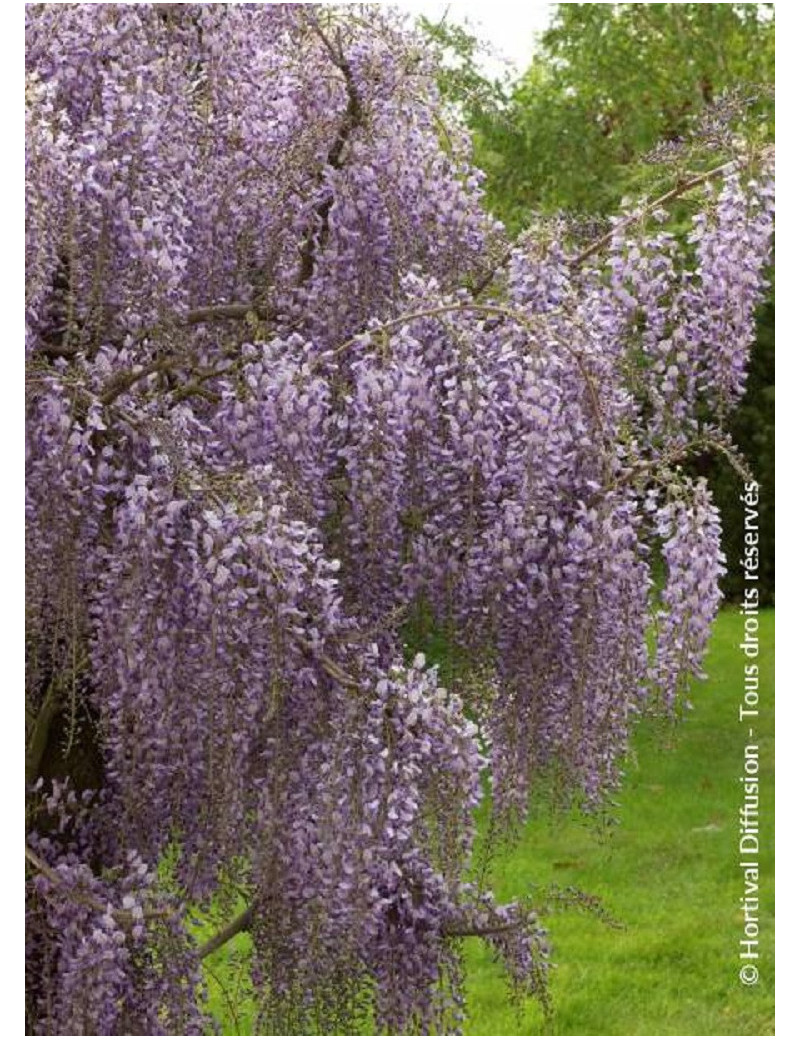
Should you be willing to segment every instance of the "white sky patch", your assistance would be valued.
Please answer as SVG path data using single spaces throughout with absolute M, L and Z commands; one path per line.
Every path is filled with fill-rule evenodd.
M 478 39 L 487 42 L 496 53 L 496 57 L 485 55 L 481 59 L 482 72 L 499 77 L 507 70 L 516 79 L 529 67 L 534 51 L 536 35 L 548 27 L 555 12 L 556 4 L 532 0 L 525 2 L 491 2 L 484 0 L 393 0 L 393 5 L 413 15 L 424 15 L 429 21 L 437 22 L 446 16 L 447 21 L 466 26 Z

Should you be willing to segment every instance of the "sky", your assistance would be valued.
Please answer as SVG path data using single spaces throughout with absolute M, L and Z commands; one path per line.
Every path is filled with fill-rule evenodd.
M 550 21 L 554 4 L 533 0 L 519 0 L 515 3 L 501 0 L 413 0 L 394 0 L 394 5 L 415 15 L 423 14 L 431 21 L 439 21 L 446 14 L 449 21 L 468 25 L 477 37 L 490 43 L 500 56 L 510 63 L 512 73 L 516 76 L 521 75 L 530 63 L 534 46 L 534 34 L 543 31 Z M 503 71 L 503 62 L 483 59 L 485 73 L 498 74 Z

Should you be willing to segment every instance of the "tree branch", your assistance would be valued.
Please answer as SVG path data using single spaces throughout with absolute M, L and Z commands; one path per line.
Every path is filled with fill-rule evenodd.
M 595 498 L 599 502 L 606 493 L 646 478 L 662 469 L 669 468 L 691 457 L 711 451 L 723 456 L 744 483 L 755 481 L 754 476 L 734 447 L 723 440 L 707 435 L 701 435 L 662 456 L 641 462 L 622 477 L 611 481 L 599 490 Z
M 347 105 L 335 139 L 329 150 L 325 165 L 317 178 L 318 184 L 322 184 L 325 169 L 340 170 L 343 165 L 343 153 L 350 136 L 363 123 L 363 109 L 351 67 L 339 46 L 338 52 L 315 20 L 310 23 L 313 32 L 320 38 L 333 63 L 343 75 L 348 99 Z M 306 231 L 300 250 L 300 270 L 298 284 L 302 285 L 308 282 L 314 274 L 317 247 L 324 247 L 327 241 L 329 227 L 328 220 L 334 199 L 331 193 L 314 207 L 313 218 Z M 319 232 L 314 231 L 318 223 Z
M 505 922 L 493 925 L 480 926 L 467 924 L 463 925 L 446 925 L 441 932 L 447 938 L 476 937 L 490 937 L 494 935 L 516 931 L 524 927 L 527 922 L 523 920 Z
M 347 673 L 332 659 L 327 655 L 323 654 L 321 655 L 315 655 L 321 666 L 328 676 L 341 685 L 348 688 L 357 690 L 361 688 L 357 680 L 352 677 Z M 313 654 L 313 649 L 309 645 L 308 649 Z
M 730 160 L 710 170 L 681 181 L 670 190 L 648 204 L 641 210 L 626 217 L 610 231 L 593 242 L 569 261 L 571 267 L 578 267 L 587 259 L 607 246 L 619 231 L 637 222 L 647 215 L 671 202 L 694 188 L 724 176 L 738 165 L 739 160 Z
M 473 299 L 477 299 L 491 284 L 497 273 L 505 267 L 510 261 L 517 243 L 513 243 L 504 253 L 496 264 L 490 269 L 486 273 L 470 290 Z
M 370 336 L 378 332 L 388 332 L 412 321 L 429 317 L 438 317 L 446 314 L 464 312 L 476 312 L 490 316 L 507 318 L 526 328 L 530 328 L 532 320 L 537 316 L 524 314 L 518 311 L 500 305 L 464 302 L 434 306 L 407 313 L 373 328 L 367 329 L 334 348 L 321 354 L 318 363 L 329 358 L 337 356 L 358 343 L 365 336 Z
M 254 909 L 251 905 L 242 913 L 210 939 L 198 948 L 198 957 L 201 961 L 209 956 L 239 934 L 250 929 L 254 918 Z
M 737 166 L 739 160 L 734 159 L 726 162 L 712 169 L 680 181 L 677 185 L 646 205 L 643 210 L 629 216 L 609 232 L 592 242 L 568 261 L 571 267 L 577 267 L 594 254 L 603 250 L 612 240 L 615 234 L 622 228 L 628 227 L 645 216 L 677 199 L 694 188 L 719 178 Z M 509 263 L 516 245 L 512 244 L 495 266 L 488 271 L 471 290 L 472 298 L 477 298 L 489 287 L 497 273 Z
M 146 365 L 137 371 L 123 372 L 111 379 L 106 389 L 99 399 L 100 404 L 107 408 L 120 396 L 129 390 L 138 382 L 154 374 L 172 371 L 172 364 L 163 358 Z
M 75 902 L 101 914 L 109 912 L 108 904 L 104 903 L 88 894 L 72 891 L 63 877 L 46 863 L 30 846 L 26 845 L 25 850 L 25 859 L 40 874 L 45 877 L 54 885 L 67 892 L 68 897 Z M 114 909 L 109 911 L 116 922 L 123 927 L 130 927 L 144 919 L 158 919 L 170 916 L 171 911 L 165 910 L 143 910 L 141 918 L 134 916 L 133 911 Z
M 241 320 L 246 319 L 251 315 L 260 320 L 270 320 L 275 317 L 271 312 L 252 303 L 234 302 L 226 304 L 215 304 L 203 306 L 191 310 L 185 315 L 185 324 L 192 325 L 223 320 Z
M 198 948 L 198 958 L 202 960 L 208 957 L 241 933 L 250 930 L 255 916 L 255 908 L 251 905 L 210 939 Z M 518 930 L 527 924 L 524 920 L 499 923 L 495 925 L 475 926 L 467 924 L 445 924 L 441 932 L 442 938 L 455 938 L 476 937 L 485 938 Z
M 77 356 L 80 351 L 78 348 L 50 342 L 44 342 L 35 347 L 35 353 L 44 357 L 55 359 L 63 358 L 66 359 L 71 359 Z
M 252 317 L 261 321 L 274 320 L 275 314 L 270 310 L 252 303 L 234 301 L 229 303 L 210 304 L 191 309 L 184 315 L 175 314 L 169 319 L 179 325 L 191 326 L 229 320 L 241 321 Z M 34 353 L 49 358 L 56 359 L 60 358 L 73 359 L 83 352 L 80 347 L 66 345 L 49 341 L 37 344 Z M 134 337 L 134 345 L 138 344 L 156 333 L 160 326 L 149 326 Z
M 533 336 L 536 332 L 534 325 L 537 321 L 540 327 L 550 317 L 561 311 L 556 308 L 544 314 L 526 314 L 511 308 L 498 305 L 473 302 L 461 302 L 426 308 L 400 316 L 372 329 L 363 332 L 321 355 L 316 364 L 338 355 L 357 343 L 365 335 L 370 336 L 376 332 L 382 332 L 397 328 L 411 321 L 427 317 L 438 317 L 449 313 L 475 312 L 507 319 L 514 322 L 526 330 Z M 563 348 L 576 363 L 589 395 L 591 408 L 598 434 L 608 445 L 597 386 L 586 364 L 584 356 L 549 326 L 545 325 L 543 331 Z

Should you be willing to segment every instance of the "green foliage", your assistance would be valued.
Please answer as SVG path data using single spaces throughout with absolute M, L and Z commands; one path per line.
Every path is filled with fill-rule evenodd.
M 445 101 L 460 110 L 467 110 L 476 120 L 484 112 L 489 113 L 490 122 L 505 105 L 509 83 L 489 80 L 481 73 L 478 62 L 481 54 L 488 49 L 466 29 L 457 24 L 448 22 L 445 18 L 438 22 L 433 22 L 420 15 L 419 26 L 439 52 L 442 58 L 437 75 L 439 91 Z
M 659 142 L 674 142 L 693 133 L 698 117 L 734 89 L 741 94 L 742 109 L 736 128 L 752 135 L 772 131 L 770 88 L 774 80 L 774 23 L 766 4 L 561 4 L 528 71 L 514 89 L 507 108 L 492 110 L 474 86 L 466 110 L 475 134 L 477 162 L 487 171 L 489 206 L 512 228 L 519 229 L 529 223 L 531 212 L 567 211 L 606 214 L 615 210 L 624 194 L 640 194 L 659 173 L 640 160 Z

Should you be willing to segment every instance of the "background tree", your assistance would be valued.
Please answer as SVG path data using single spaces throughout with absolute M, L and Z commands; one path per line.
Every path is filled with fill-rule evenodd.
M 705 484 L 678 467 L 711 446 L 735 455 L 721 426 L 742 391 L 753 319 L 771 249 L 772 185 L 769 154 L 733 141 L 725 162 L 675 186 L 662 204 L 626 213 L 609 234 L 576 248 L 570 237 L 512 242 L 484 210 L 466 132 L 448 121 L 433 84 L 434 56 L 388 12 L 294 5 L 30 5 L 27 9 L 26 527 L 27 1031 L 44 1035 L 197 1034 L 210 1027 L 202 1012 L 201 961 L 244 929 L 253 936 L 252 985 L 263 1033 L 453 1032 L 462 1020 L 462 938 L 480 935 L 503 961 L 515 994 L 545 997 L 548 953 L 536 909 L 527 901 L 497 904 L 474 861 L 474 809 L 490 792 L 494 832 L 512 839 L 535 794 L 598 809 L 618 781 L 632 719 L 645 710 L 675 708 L 700 664 L 719 596 L 719 521 Z M 409 639 L 408 620 L 424 614 L 459 646 L 472 667 L 450 690 Z M 686 236 L 663 230 L 663 205 L 683 199 L 695 210 Z M 664 558 L 664 587 L 652 598 L 652 549 Z M 199 914 L 212 936 L 198 944 L 190 924 Z
M 444 95 L 466 114 L 474 138 L 476 162 L 486 173 L 485 196 L 488 207 L 515 233 L 530 226 L 532 217 L 565 214 L 602 221 L 616 211 L 621 198 L 654 197 L 675 181 L 718 163 L 734 134 L 763 144 L 774 140 L 774 22 L 771 4 L 563 4 L 557 6 L 551 27 L 542 34 L 528 70 L 517 83 L 493 83 L 479 70 L 479 41 L 455 25 L 425 23 L 428 33 L 450 56 L 439 76 Z M 761 483 L 762 600 L 771 601 L 774 587 L 774 301 L 771 295 L 760 316 L 748 391 L 732 421 L 736 439 Z M 742 593 L 740 480 L 722 461 L 708 456 L 694 466 L 708 477 L 723 515 L 723 540 L 730 567 L 722 583 L 727 596 L 735 599 Z M 671 218 L 679 222 L 687 218 L 678 206 Z

